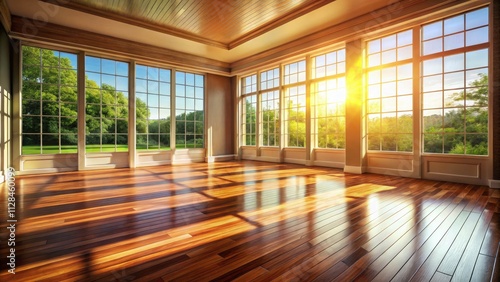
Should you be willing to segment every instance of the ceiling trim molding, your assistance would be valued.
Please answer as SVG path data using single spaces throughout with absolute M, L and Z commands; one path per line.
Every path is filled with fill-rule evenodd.
M 197 70 L 226 76 L 230 76 L 230 64 L 224 62 L 203 57 L 136 42 L 68 27 L 45 22 L 41 22 L 17 16 L 12 16 L 12 27 L 10 32 L 10 36 L 21 40 L 36 42 L 41 42 L 69 47 L 86 51 L 92 51 L 100 53 L 121 56 L 131 59 L 135 59 L 171 65 L 183 68 L 189 68 Z
M 331 45 L 363 38 L 375 32 L 380 32 L 394 27 L 401 28 L 401 25 L 413 25 L 432 14 L 453 11 L 457 12 L 461 10 L 487 4 L 489 0 L 437 0 L 432 2 L 424 0 L 403 0 L 372 12 L 341 23 L 282 45 L 248 57 L 231 63 L 232 74 L 237 75 L 262 66 L 280 62 L 287 58 L 314 51 Z
M 319 0 L 309 4 L 303 5 L 276 19 L 254 30 L 247 33 L 235 40 L 234 40 L 228 44 L 228 49 L 230 50 L 251 40 L 272 30 L 291 21 L 304 15 L 337 0 Z
M 81 12 L 105 18 L 111 20 L 140 27 L 185 39 L 200 43 L 225 49 L 228 49 L 228 45 L 217 41 L 204 38 L 188 32 L 177 29 L 154 24 L 149 22 L 132 18 L 112 12 L 108 12 L 95 8 L 90 7 L 77 3 L 65 0 L 40 0 L 40 1 Z
M 70 1 L 64 0 L 41 0 L 39 1 L 85 13 L 128 24 L 140 27 L 170 35 L 200 43 L 228 50 L 230 50 L 247 42 L 274 29 L 323 6 L 335 1 L 337 0 L 319 0 L 304 4 L 294 9 L 280 17 L 265 24 L 249 32 L 227 44 L 226 43 L 213 40 L 191 33 L 178 29 L 155 24 L 121 15 L 117 13 L 104 11 L 97 8 L 90 7 Z
M 10 33 L 12 23 L 11 20 L 11 14 L 9 9 L 6 3 L 6 1 L 2 0 L 0 2 L 0 21 L 8 33 L 9 31 Z

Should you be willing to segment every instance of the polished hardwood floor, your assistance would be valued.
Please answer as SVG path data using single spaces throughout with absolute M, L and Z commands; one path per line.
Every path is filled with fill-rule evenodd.
M 344 173 L 338 169 L 245 161 L 219 163 L 78 172 L 18 177 L 16 181 L 16 275 L 8 274 L 5 264 L 7 253 L 6 211 L 1 212 L 1 265 L 0 281 L 286 281 L 487 281 L 499 278 L 494 266 L 500 239 L 500 191 L 489 187 L 370 174 L 357 175 Z M 2 203 L 7 203 L 5 183 L 0 196 Z

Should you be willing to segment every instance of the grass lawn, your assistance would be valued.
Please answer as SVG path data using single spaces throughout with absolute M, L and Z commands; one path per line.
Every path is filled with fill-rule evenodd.
M 25 155 L 48 154 L 57 154 L 62 153 L 64 154 L 77 153 L 77 145 L 67 145 L 61 146 L 61 152 L 59 152 L 59 146 L 37 146 L 32 145 L 28 146 L 22 146 L 22 154 Z M 107 152 L 128 152 L 128 145 L 116 145 L 116 151 L 115 149 L 115 145 L 109 144 L 103 144 L 102 146 L 98 145 L 86 145 L 86 152 L 90 153 Z M 147 149 L 146 145 L 141 144 L 137 146 L 137 150 L 142 151 L 154 151 L 159 149 L 155 148 Z M 179 144 L 175 146 L 178 149 L 182 149 L 195 148 L 194 144 Z M 172 149 L 168 146 L 162 146 L 159 150 L 169 150 Z
M 35 146 L 22 146 L 22 155 L 44 154 L 48 154 L 71 153 L 77 153 L 77 145 L 67 145 L 61 146 L 61 152 L 59 152 L 59 146 L 54 145 L 54 146 Z M 116 145 L 116 151 L 115 149 L 115 145 L 109 144 L 105 144 L 101 146 L 99 145 L 86 145 L 86 152 L 92 153 L 95 152 L 128 152 L 128 145 Z M 43 148 L 43 152 L 41 152 L 41 147 Z

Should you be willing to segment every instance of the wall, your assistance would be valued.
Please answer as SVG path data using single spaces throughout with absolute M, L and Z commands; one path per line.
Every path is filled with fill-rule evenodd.
M 234 102 L 234 96 L 231 90 L 232 88 L 231 78 L 212 74 L 207 74 L 207 89 L 205 102 L 206 106 L 206 115 L 207 119 L 206 124 L 206 138 L 207 160 L 210 162 L 222 160 L 234 159 L 234 117 L 235 113 Z
M 11 97 L 11 83 L 12 79 L 11 74 L 11 62 L 12 50 L 9 38 L 3 26 L 0 29 L 0 182 L 4 182 L 4 174 L 7 168 L 11 166 L 11 134 L 12 130 L 11 121 L 12 108 Z

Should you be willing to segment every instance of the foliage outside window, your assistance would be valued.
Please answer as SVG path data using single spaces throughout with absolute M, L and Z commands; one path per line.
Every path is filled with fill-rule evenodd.
M 413 105 L 412 101 L 413 97 L 412 29 L 378 39 L 372 40 L 367 43 L 368 55 L 368 81 L 367 110 L 367 126 L 368 150 L 412 152 L 413 148 Z
M 22 46 L 22 151 L 22 155 L 41 154 L 76 153 L 77 145 L 77 55 L 69 53 L 27 46 Z
M 279 146 L 280 138 L 280 105 L 279 101 L 280 95 L 279 87 L 280 85 L 279 81 L 280 75 L 279 68 L 275 68 L 261 73 L 260 78 L 261 91 L 260 95 L 261 99 L 261 107 L 260 105 L 261 112 L 260 137 L 262 146 Z
M 89 56 L 85 56 L 85 61 L 86 79 L 85 83 L 86 111 L 86 152 L 111 152 L 128 151 L 128 63 L 107 59 Z
M 170 149 L 170 132 L 171 118 L 170 114 L 171 92 L 171 70 L 141 65 L 136 65 L 136 123 L 137 143 L 136 148 L 139 150 L 155 150 Z
M 243 99 L 243 107 L 241 121 L 242 119 L 241 128 L 243 144 L 249 146 L 256 146 L 256 136 L 257 114 L 257 75 L 251 75 L 246 77 L 242 78 L 242 87 L 241 91 Z
M 176 120 L 176 148 L 204 148 L 204 76 L 198 74 L 176 71 L 175 74 L 176 91 L 175 96 Z
M 302 60 L 284 66 L 284 85 L 286 86 L 285 91 L 285 114 L 284 118 L 285 130 L 284 135 L 287 147 L 305 147 L 306 131 L 306 84 L 304 83 L 306 79 L 306 60 Z
M 488 155 L 488 40 L 488 8 L 483 8 L 424 25 L 422 29 L 422 67 L 423 135 L 423 152 L 428 153 L 439 153 L 481 155 Z
M 313 123 L 316 129 L 314 131 L 317 143 L 314 147 L 322 148 L 345 149 L 345 101 L 346 97 L 345 86 L 345 49 L 339 50 L 316 56 L 312 58 L 313 67 L 312 70 L 312 76 L 315 81 L 312 85 L 312 95 L 314 98 L 314 108 Z

